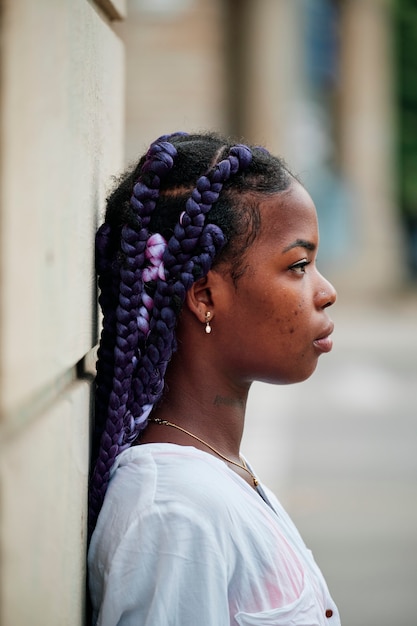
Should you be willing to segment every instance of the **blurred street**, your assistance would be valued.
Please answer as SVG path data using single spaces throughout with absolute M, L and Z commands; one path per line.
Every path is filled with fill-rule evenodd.
M 257 384 L 251 391 L 243 450 L 265 483 L 270 486 L 290 513 L 324 573 L 331 592 L 339 607 L 343 626 L 417 626 L 417 298 L 408 295 L 383 304 L 346 306 L 339 301 L 331 313 L 336 324 L 333 353 L 321 357 L 317 371 L 309 381 L 290 387 L 275 387 Z

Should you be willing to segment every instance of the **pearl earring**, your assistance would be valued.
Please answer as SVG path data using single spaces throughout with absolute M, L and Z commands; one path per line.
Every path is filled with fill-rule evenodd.
M 211 314 L 210 312 L 206 312 L 205 315 L 205 322 L 206 324 L 205 331 L 207 334 L 211 333 L 212 330 L 210 325 L 210 321 Z

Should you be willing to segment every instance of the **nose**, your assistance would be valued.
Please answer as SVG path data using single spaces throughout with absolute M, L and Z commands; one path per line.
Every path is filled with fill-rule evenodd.
M 316 295 L 316 302 L 318 307 L 322 309 L 332 306 L 335 302 L 337 297 L 337 293 L 335 289 L 331 283 L 320 274 L 319 275 L 319 282 L 318 289 Z

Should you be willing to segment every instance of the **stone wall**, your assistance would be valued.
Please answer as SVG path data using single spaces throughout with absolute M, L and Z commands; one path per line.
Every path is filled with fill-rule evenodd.
M 1 552 L 0 621 L 3 626 L 82 624 L 84 619 L 87 480 L 88 474 L 91 382 L 84 368 L 84 358 L 97 341 L 95 280 L 93 274 L 93 237 L 110 175 L 121 168 L 123 145 L 124 59 L 123 46 L 113 31 L 110 20 L 121 16 L 124 3 L 107 0 L 96 4 L 83 0 L 18 0 L 4 0 L 1 5 L 1 198 L 0 267 L 1 289 L 0 314 L 0 387 L 1 489 L 0 546 Z

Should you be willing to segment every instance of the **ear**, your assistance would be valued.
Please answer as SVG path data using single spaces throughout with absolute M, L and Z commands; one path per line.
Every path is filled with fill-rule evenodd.
M 188 308 L 197 318 L 200 322 L 204 323 L 206 313 L 210 311 L 210 319 L 212 320 L 216 312 L 216 307 L 221 299 L 225 284 L 223 277 L 218 273 L 211 269 L 206 276 L 196 281 L 187 292 L 185 303 Z

